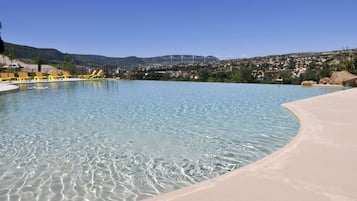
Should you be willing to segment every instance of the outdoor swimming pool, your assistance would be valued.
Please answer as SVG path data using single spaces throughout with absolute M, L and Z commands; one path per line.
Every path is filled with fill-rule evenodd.
M 178 82 L 136 81 L 102 81 L 91 81 L 20 85 L 20 92 L 0 95 L 0 200 L 86 200 L 141 200 L 223 174 L 250 163 L 267 155 L 287 144 L 298 132 L 299 124 L 294 116 L 281 107 L 281 103 L 336 91 L 342 88 L 304 88 L 299 86 Z

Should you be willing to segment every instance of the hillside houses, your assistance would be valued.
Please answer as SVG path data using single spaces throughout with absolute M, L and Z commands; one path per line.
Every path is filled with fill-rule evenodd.
M 287 80 L 297 80 L 293 82 L 298 83 L 305 79 L 312 79 L 317 81 L 322 76 L 328 76 L 330 71 L 349 69 L 352 72 L 357 63 L 357 49 L 352 50 L 348 50 L 314 53 L 301 53 L 250 58 L 227 60 L 215 61 L 203 63 L 184 63 L 171 65 L 149 66 L 132 70 L 139 74 L 143 74 L 143 79 L 150 77 L 151 78 L 165 79 L 194 80 L 207 81 L 207 79 L 211 81 L 229 81 L 238 82 L 242 81 L 251 82 L 259 82 L 263 81 L 268 83 L 277 81 L 278 80 L 285 83 L 284 79 Z M 208 73 L 208 79 L 206 74 L 204 73 Z M 156 74 L 158 76 L 151 76 Z

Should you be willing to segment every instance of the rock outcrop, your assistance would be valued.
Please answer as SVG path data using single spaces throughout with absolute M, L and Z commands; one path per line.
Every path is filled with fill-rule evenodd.
M 330 84 L 336 85 L 353 86 L 353 87 L 357 86 L 357 76 L 352 74 L 347 71 L 341 71 L 339 72 L 333 72 L 330 78 Z
M 343 81 L 343 85 L 349 87 L 357 87 L 357 76 L 356 78 L 347 80 L 345 81 Z
M 300 84 L 303 86 L 312 86 L 317 84 L 317 82 L 315 81 L 304 81 Z
M 319 80 L 319 84 L 327 85 L 325 84 L 331 84 L 331 79 L 329 77 L 326 77 L 322 78 Z

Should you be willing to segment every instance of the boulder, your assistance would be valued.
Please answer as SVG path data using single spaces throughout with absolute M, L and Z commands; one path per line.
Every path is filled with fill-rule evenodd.
M 315 81 L 310 81 L 312 80 L 308 81 L 304 81 L 300 84 L 303 86 L 312 86 L 317 84 L 317 82 Z
M 331 79 L 329 77 L 326 77 L 322 78 L 319 80 L 319 84 L 327 85 L 325 84 L 331 84 Z
M 343 81 L 343 83 L 341 83 L 345 86 L 350 87 L 357 87 L 357 77 L 355 78 Z
M 356 84 L 357 76 L 352 74 L 347 71 L 341 71 L 337 72 L 333 72 L 330 78 L 330 80 L 331 84 L 336 85 L 352 86 L 356 86 Z

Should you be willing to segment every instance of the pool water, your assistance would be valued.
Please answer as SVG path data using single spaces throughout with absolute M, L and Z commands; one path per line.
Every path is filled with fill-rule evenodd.
M 296 118 L 286 110 L 281 107 L 282 103 L 336 91 L 342 88 L 305 88 L 298 86 L 212 83 L 96 80 L 92 81 L 54 83 L 44 83 L 21 85 L 19 92 L 0 95 L 0 200 L 140 200 L 190 185 L 228 172 L 253 162 L 269 154 L 287 144 L 298 132 L 299 124 Z

